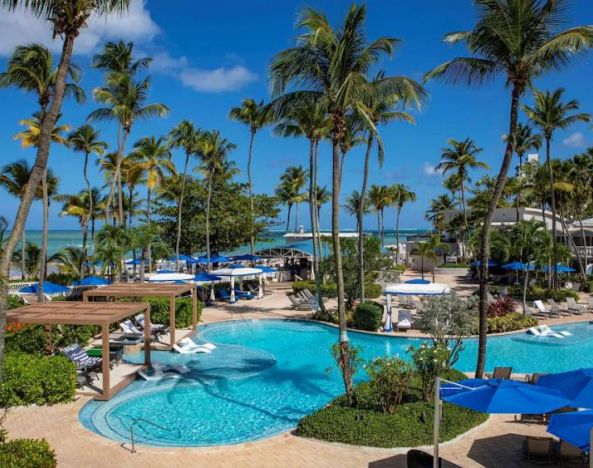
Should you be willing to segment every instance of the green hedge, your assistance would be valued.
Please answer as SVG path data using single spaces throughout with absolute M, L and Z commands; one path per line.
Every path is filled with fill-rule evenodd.
M 297 281 L 292 283 L 293 293 L 299 293 L 305 289 L 309 289 L 315 295 L 316 287 L 316 282 L 312 280 L 304 280 L 302 281 Z M 321 284 L 321 293 L 323 297 L 330 297 L 332 298 L 337 296 L 337 288 L 335 284 Z
M 548 288 L 544 288 L 536 285 L 531 287 L 527 288 L 526 295 L 526 300 L 528 301 L 552 299 L 559 301 L 564 301 L 570 297 L 578 301 L 579 297 L 578 292 L 568 289 L 560 289 L 556 291 Z M 523 295 L 523 285 L 516 285 L 509 288 L 509 294 L 517 299 L 522 299 Z
M 538 323 L 537 319 L 533 317 L 524 315 L 521 313 L 510 313 L 499 317 L 488 318 L 488 333 L 500 333 L 529 328 L 537 325 Z
M 157 324 L 162 324 L 169 325 L 169 298 L 164 298 L 147 297 L 142 298 L 141 302 L 148 302 L 151 307 L 151 322 Z M 192 325 L 192 302 L 191 298 L 178 298 L 176 301 L 176 328 L 186 328 Z M 203 304 L 198 300 L 197 315 L 198 322 L 200 320 Z
M 32 354 L 41 354 L 45 352 L 47 345 L 47 336 L 44 327 L 40 325 L 33 325 L 11 329 L 7 329 L 5 340 L 6 352 L 22 352 Z M 51 327 L 52 335 L 52 341 L 54 348 L 61 348 L 77 342 L 83 346 L 89 343 L 93 336 L 99 332 L 100 328 L 96 326 L 61 325 Z
M 299 436 L 346 444 L 389 448 L 402 447 L 412 447 L 431 444 L 433 437 L 433 403 L 421 401 L 418 389 L 414 387 L 404 398 L 404 402 L 397 407 L 393 415 L 381 411 L 379 402 L 373 394 L 368 383 L 362 383 L 355 389 L 358 402 L 357 407 L 349 407 L 344 396 L 339 397 L 327 406 L 313 414 L 305 417 L 300 421 L 296 432 Z M 444 403 L 441 427 L 441 441 L 450 440 L 487 420 L 487 415 L 463 408 L 459 406 Z M 449 371 L 445 377 L 449 380 L 460 380 L 466 376 L 456 371 Z
M 60 403 L 72 400 L 75 392 L 76 382 L 76 366 L 64 356 L 41 356 L 22 353 L 6 353 L 4 361 L 4 373 L 3 380 L 0 384 L 0 407 L 20 406 L 34 404 L 40 405 Z
M 21 297 L 16 295 L 10 294 L 9 296 L 8 294 L 7 304 L 8 310 L 14 309 L 20 307 L 24 305 L 24 301 Z
M 4 468 L 53 468 L 57 466 L 57 461 L 55 453 L 44 439 L 15 439 L 0 444 L 0 466 Z
M 381 297 L 382 293 L 383 293 L 383 289 L 380 285 L 373 283 L 367 283 L 369 284 L 365 284 L 365 297 L 369 299 L 375 299 Z
M 365 301 L 357 306 L 352 317 L 352 326 L 357 329 L 369 331 L 377 331 L 381 324 L 383 313 L 383 307 L 381 304 L 371 301 Z

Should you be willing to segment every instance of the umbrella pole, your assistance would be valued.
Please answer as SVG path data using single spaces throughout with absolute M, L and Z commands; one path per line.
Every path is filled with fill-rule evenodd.
M 593 468 L 593 459 L 592 455 L 593 443 L 593 427 L 590 432 L 590 438 L 589 457 L 589 467 L 592 468 Z
M 433 438 L 434 436 L 433 445 L 433 468 L 439 468 L 439 452 L 440 430 L 441 411 L 440 390 L 440 385 L 441 381 L 440 377 L 435 378 L 434 399 L 434 419 Z

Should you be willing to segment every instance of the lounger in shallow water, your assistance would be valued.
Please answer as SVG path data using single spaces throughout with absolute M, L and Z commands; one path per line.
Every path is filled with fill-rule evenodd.
M 185 338 L 180 340 L 177 344 L 173 345 L 173 349 L 179 353 L 183 354 L 200 353 L 211 353 L 216 346 L 209 343 L 207 344 L 199 345 L 189 338 Z
M 564 337 L 573 335 L 569 332 L 564 330 L 562 331 L 556 331 L 552 330 L 549 326 L 545 325 L 541 325 L 528 329 L 526 333 L 531 335 L 538 336 L 551 337 L 563 339 Z
M 145 380 L 149 381 L 153 381 L 174 378 L 182 378 L 182 376 L 191 370 L 186 365 L 166 365 L 155 363 L 148 369 L 142 369 L 137 371 L 138 375 Z

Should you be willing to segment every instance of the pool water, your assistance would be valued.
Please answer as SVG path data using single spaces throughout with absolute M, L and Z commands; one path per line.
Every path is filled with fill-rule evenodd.
M 337 340 L 337 328 L 313 322 L 280 320 L 254 320 L 226 322 L 200 326 L 196 340 L 214 342 L 218 347 L 210 354 L 183 355 L 167 352 L 153 352 L 153 362 L 185 365 L 191 369 L 183 378 L 148 382 L 138 380 L 107 402 L 90 401 L 81 409 L 80 418 L 85 427 L 112 439 L 129 442 L 130 426 L 134 425 L 136 443 L 159 446 L 202 446 L 239 443 L 263 438 L 295 428 L 302 417 L 322 407 L 344 391 L 340 375 L 331 354 L 331 347 Z M 582 367 L 593 367 L 593 324 L 581 323 L 552 328 L 569 332 L 573 335 L 564 339 L 530 340 L 525 333 L 488 338 L 487 371 L 497 366 L 512 366 L 514 372 L 557 372 Z M 369 360 L 379 356 L 398 355 L 406 359 L 408 346 L 418 346 L 423 340 L 390 337 L 350 332 L 352 345 L 360 347 L 362 359 Z M 476 359 L 477 341 L 470 338 L 455 367 L 464 371 L 473 371 Z M 142 362 L 143 354 L 124 356 L 128 362 Z M 355 378 L 359 381 L 365 377 L 361 371 Z

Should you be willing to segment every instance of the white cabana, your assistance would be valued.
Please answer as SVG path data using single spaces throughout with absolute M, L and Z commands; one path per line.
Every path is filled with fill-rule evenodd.
M 235 285 L 235 278 L 258 277 L 259 283 L 257 298 L 259 299 L 263 298 L 262 276 L 263 270 L 258 268 L 241 267 L 239 268 L 224 268 L 211 271 L 208 273 L 221 277 L 228 277 L 230 282 L 230 302 L 232 303 L 236 302 L 234 287 Z
M 148 282 L 166 282 L 185 281 L 189 281 L 193 280 L 195 276 L 190 274 L 174 273 L 159 273 L 161 274 L 156 274 L 148 276 Z
M 428 296 L 448 294 L 451 290 L 447 285 L 438 283 L 420 284 L 399 283 L 387 285 L 384 290 L 384 294 L 386 295 L 387 309 L 387 313 L 384 327 L 384 331 L 388 332 L 392 331 L 392 305 L 391 300 L 393 295 L 420 296 Z

